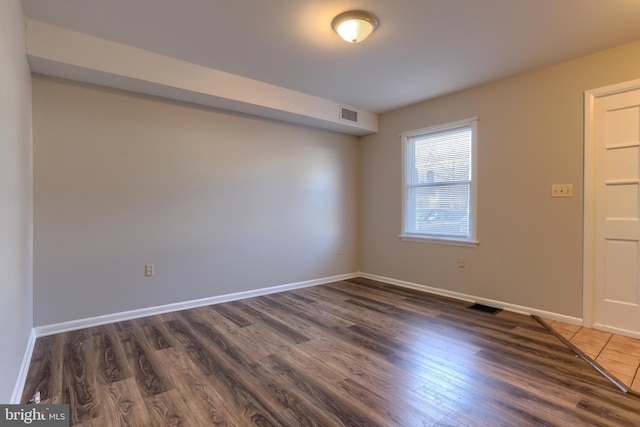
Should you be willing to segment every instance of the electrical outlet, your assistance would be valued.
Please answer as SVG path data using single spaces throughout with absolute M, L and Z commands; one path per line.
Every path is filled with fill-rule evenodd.
M 154 264 L 145 264 L 144 271 L 144 276 L 147 277 L 153 277 L 154 275 Z
M 552 197 L 556 198 L 557 197 L 573 197 L 573 184 L 553 184 L 552 187 Z
M 460 268 L 464 268 L 466 267 L 466 263 L 465 258 L 461 257 L 459 257 L 458 260 L 458 267 Z
M 338 247 L 336 251 L 337 256 L 338 255 L 341 255 L 342 251 L 340 247 Z

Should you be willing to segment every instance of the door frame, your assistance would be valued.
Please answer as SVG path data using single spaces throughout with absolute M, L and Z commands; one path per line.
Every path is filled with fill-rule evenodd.
M 582 315 L 583 321 L 583 326 L 590 328 L 594 326 L 595 296 L 595 271 L 596 243 L 595 239 L 596 219 L 596 157 L 595 153 L 596 147 L 594 125 L 595 103 L 598 98 L 634 90 L 640 89 L 640 79 L 585 91 L 584 96 L 584 186 L 583 209 L 583 311 Z M 616 328 L 612 328 L 601 325 L 596 325 L 601 329 L 615 333 L 620 333 Z

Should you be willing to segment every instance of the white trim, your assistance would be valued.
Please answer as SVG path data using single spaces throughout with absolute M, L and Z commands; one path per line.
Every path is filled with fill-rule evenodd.
M 402 204 L 401 209 L 401 240 L 428 243 L 436 243 L 463 246 L 473 247 L 478 245 L 477 232 L 477 221 L 478 215 L 477 210 L 478 174 L 477 170 L 478 160 L 478 117 L 470 118 L 400 133 L 402 154 L 401 172 L 402 176 L 401 183 Z M 438 235 L 430 235 L 406 234 L 407 180 L 407 165 L 409 158 L 407 150 L 410 138 L 464 128 L 471 128 L 471 175 L 469 183 L 469 208 L 470 212 L 469 223 L 469 229 L 466 237 L 452 237 Z M 412 163 L 415 160 L 411 156 Z
M 451 238 L 439 237 L 429 237 L 427 236 L 423 237 L 416 235 L 400 235 L 398 236 L 401 240 L 406 241 L 420 243 L 425 243 L 456 246 L 473 247 L 477 247 L 479 244 L 479 242 L 474 240 L 460 240 Z
M 13 392 L 11 399 L 9 403 L 12 404 L 19 404 L 23 393 L 32 357 L 36 339 L 36 334 L 34 329 L 32 329 L 29 337 L 23 358 L 20 368 L 19 373 Z
M 351 273 L 341 275 L 270 287 L 199 299 L 140 309 L 65 322 L 42 326 L 34 328 L 36 337 L 40 337 L 70 331 L 122 321 L 193 308 L 216 304 L 249 298 L 301 288 L 315 286 L 358 277 L 358 273 Z
M 471 155 L 472 157 L 471 174 L 472 172 L 470 192 L 471 190 L 470 198 L 471 198 L 469 202 L 472 216 L 469 220 L 469 234 L 468 242 L 478 244 L 478 234 L 477 230 L 478 224 L 478 163 L 479 165 L 478 156 L 478 124 L 479 120 L 476 116 L 471 123 L 472 129 Z
M 390 278 L 361 272 L 360 276 L 364 278 L 375 280 L 394 285 L 407 288 L 452 298 L 473 303 L 478 303 L 526 315 L 536 315 L 548 319 L 576 325 L 582 325 L 582 319 L 537 309 L 530 307 L 522 306 L 504 302 L 457 292 Z
M 89 327 L 176 311 L 238 300 L 307 287 L 315 286 L 360 277 L 371 279 L 402 287 L 453 298 L 464 301 L 479 303 L 527 315 L 535 314 L 548 319 L 582 326 L 582 319 L 494 300 L 395 279 L 361 272 L 347 274 L 253 290 L 160 306 L 65 322 L 33 328 L 31 333 L 10 404 L 19 404 L 24 389 L 36 339 L 40 337 Z
M 616 329 L 599 324 L 594 324 L 594 317 L 595 301 L 594 294 L 595 290 L 596 238 L 595 232 L 596 222 L 596 184 L 595 180 L 596 174 L 596 162 L 594 125 L 595 103 L 596 98 L 634 90 L 640 88 L 640 79 L 584 91 L 584 159 L 583 248 L 583 325 L 587 327 L 610 331 Z M 623 335 L 635 336 L 628 331 L 624 331 Z
M 585 91 L 585 94 L 588 94 L 593 97 L 601 97 L 620 93 L 634 90 L 640 88 L 640 78 L 635 80 L 629 81 L 615 84 L 603 87 Z
M 640 339 L 640 333 L 636 331 L 632 331 L 624 329 L 612 327 L 607 325 L 605 325 L 598 323 L 594 323 L 592 327 L 596 329 L 615 334 L 629 337 L 633 338 Z
M 478 122 L 478 116 L 470 118 L 442 124 L 414 130 L 402 132 L 400 135 L 402 137 L 407 137 L 420 136 L 426 133 L 433 133 L 456 129 L 459 128 L 467 127 L 473 122 Z
M 591 328 L 593 325 L 594 293 L 595 275 L 594 269 L 595 249 L 595 200 L 595 156 L 594 149 L 595 143 L 593 127 L 593 119 L 595 95 L 592 91 L 585 91 L 584 96 L 584 158 L 583 230 L 583 307 L 582 311 L 584 326 Z

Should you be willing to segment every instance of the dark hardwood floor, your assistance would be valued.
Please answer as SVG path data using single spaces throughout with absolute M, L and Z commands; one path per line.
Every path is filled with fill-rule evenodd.
M 492 315 L 467 309 L 468 304 L 364 279 L 353 280 L 117 323 L 37 339 L 23 397 L 24 402 L 39 389 L 44 403 L 70 403 L 71 426 L 510 426 L 640 426 L 640 397 L 624 394 L 566 347 L 533 318 L 507 312 Z

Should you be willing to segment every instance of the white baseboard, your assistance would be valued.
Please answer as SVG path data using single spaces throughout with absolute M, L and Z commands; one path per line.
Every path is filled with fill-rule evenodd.
M 26 349 L 18 379 L 14 390 L 11 403 L 19 404 L 23 392 L 36 338 L 44 336 L 122 321 L 193 308 L 261 296 L 296 289 L 320 285 L 358 277 L 362 277 L 403 287 L 470 302 L 474 302 L 528 315 L 534 314 L 549 319 L 582 326 L 582 319 L 523 306 L 428 286 L 361 272 L 358 272 L 265 288 L 188 301 L 105 315 L 37 327 L 33 329 Z
M 296 289 L 324 284 L 358 277 L 358 273 L 347 274 L 288 284 L 218 296 L 169 304 L 165 305 L 134 310 L 82 319 L 42 326 L 34 328 L 36 337 L 40 337 L 65 332 L 122 321 L 193 308 L 222 303 L 265 295 Z
M 23 358 L 20 368 L 19 373 L 13 392 L 11 399 L 10 404 L 19 404 L 24 402 L 20 402 L 26 381 L 29 368 L 33 352 L 36 339 L 35 329 L 32 329 L 29 337 Z
M 637 339 L 640 339 L 640 333 L 633 331 L 628 330 L 609 326 L 597 323 L 595 323 L 590 327 L 596 329 L 615 334 L 629 337 Z
M 582 326 L 583 322 L 581 318 L 573 317 L 546 311 L 524 306 L 517 305 L 500 301 L 442 289 L 399 280 L 395 279 L 361 272 L 358 276 L 416 290 L 427 292 L 460 300 L 491 306 L 522 314 L 531 315 L 536 315 L 544 318 Z

